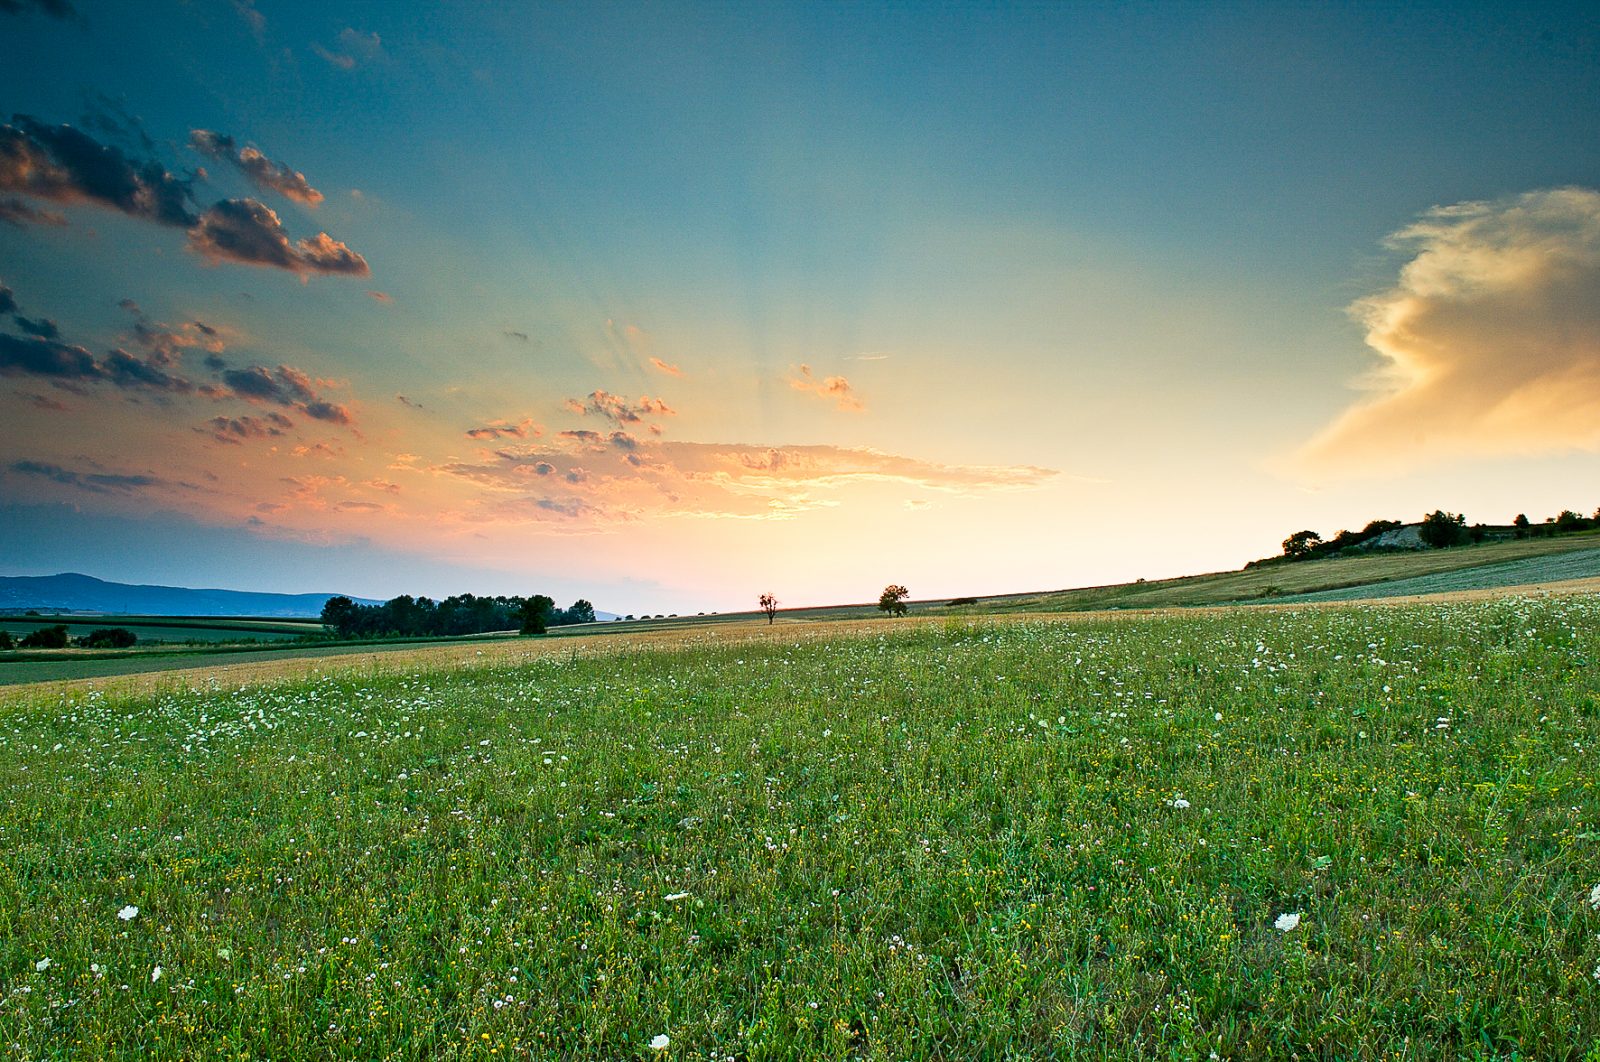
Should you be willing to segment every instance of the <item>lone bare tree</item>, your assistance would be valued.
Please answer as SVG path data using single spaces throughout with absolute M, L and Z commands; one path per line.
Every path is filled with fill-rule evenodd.
M 778 605 L 778 601 L 774 595 L 769 592 L 761 594 L 759 599 L 760 609 L 768 616 L 769 626 L 773 623 L 774 618 Z
M 878 601 L 878 609 L 896 616 L 904 615 L 907 611 L 905 600 L 909 595 L 907 588 L 901 585 L 891 584 L 885 588 Z

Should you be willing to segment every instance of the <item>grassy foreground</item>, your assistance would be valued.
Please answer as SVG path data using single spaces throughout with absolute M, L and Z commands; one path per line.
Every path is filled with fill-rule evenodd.
M 1556 598 L 1453 605 L 1254 610 L 1055 623 L 956 621 L 867 636 L 663 649 L 133 696 L 87 692 L 0 696 L 0 1053 L 12 1058 L 985 1057 L 1583 1057 L 1600 1037 L 1600 789 L 1600 601 Z

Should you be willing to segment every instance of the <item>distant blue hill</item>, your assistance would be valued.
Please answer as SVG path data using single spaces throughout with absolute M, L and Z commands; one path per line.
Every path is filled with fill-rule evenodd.
M 44 613 L 78 612 L 160 616 L 318 617 L 331 593 L 285 594 L 114 583 L 74 572 L 48 576 L 26 577 L 0 577 L 0 612 L 14 613 L 32 609 Z M 372 599 L 352 598 L 360 604 L 380 604 Z

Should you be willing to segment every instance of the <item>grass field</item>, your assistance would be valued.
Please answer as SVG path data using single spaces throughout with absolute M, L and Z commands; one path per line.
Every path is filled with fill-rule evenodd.
M 446 1058 L 1205 1057 L 1583 1058 L 1600 1034 L 1600 797 L 1592 752 L 1600 737 L 1600 601 L 1555 597 L 1452 605 L 1236 610 L 1052 622 L 1028 620 L 772 628 L 755 641 L 654 646 L 624 638 L 540 643 L 539 656 L 127 694 L 83 689 L 0 695 L 0 1044 L 9 1057 Z

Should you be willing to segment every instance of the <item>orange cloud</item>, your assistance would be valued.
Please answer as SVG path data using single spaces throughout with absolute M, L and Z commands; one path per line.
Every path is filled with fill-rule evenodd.
M 674 364 L 670 364 L 658 357 L 653 356 L 649 358 L 650 364 L 658 370 L 668 375 L 676 377 L 681 377 L 683 373 L 680 367 Z
M 1366 328 L 1366 341 L 1383 361 L 1368 383 L 1376 393 L 1348 409 L 1301 450 L 1296 464 L 1310 470 L 1343 473 L 1398 470 L 1452 457 L 1600 448 L 1600 192 L 1568 188 L 1528 193 L 1509 200 L 1438 207 L 1388 240 L 1390 247 L 1411 254 L 1394 287 L 1354 303 L 1350 311 Z
M 641 423 L 646 417 L 676 415 L 676 411 L 669 407 L 663 400 L 644 395 L 635 403 L 623 396 L 615 395 L 599 389 L 590 393 L 585 400 L 568 398 L 565 403 L 566 408 L 577 414 L 603 417 L 621 425 Z
M 536 425 L 530 417 L 518 422 L 511 422 L 504 420 L 493 421 L 484 426 L 469 429 L 465 433 L 468 438 L 480 440 L 494 440 L 510 438 L 521 439 L 541 436 L 544 430 Z
M 473 482 L 484 491 L 477 502 L 480 518 L 628 521 L 654 515 L 784 520 L 804 511 L 839 504 L 827 493 L 863 484 L 886 483 L 944 492 L 967 493 L 1034 487 L 1056 474 L 1054 470 L 1029 466 L 953 466 L 867 449 L 819 445 L 780 447 L 681 442 L 643 443 L 618 431 L 608 439 L 595 432 L 562 432 L 553 445 L 501 449 L 489 461 L 451 463 L 433 469 L 437 473 Z M 582 487 L 582 504 L 572 504 L 574 487 Z
M 830 376 L 817 380 L 808 364 L 801 364 L 795 372 L 799 374 L 788 379 L 789 385 L 796 390 L 814 394 L 825 399 L 834 400 L 838 410 L 848 412 L 865 412 L 866 407 L 857 396 L 848 380 L 842 376 Z

